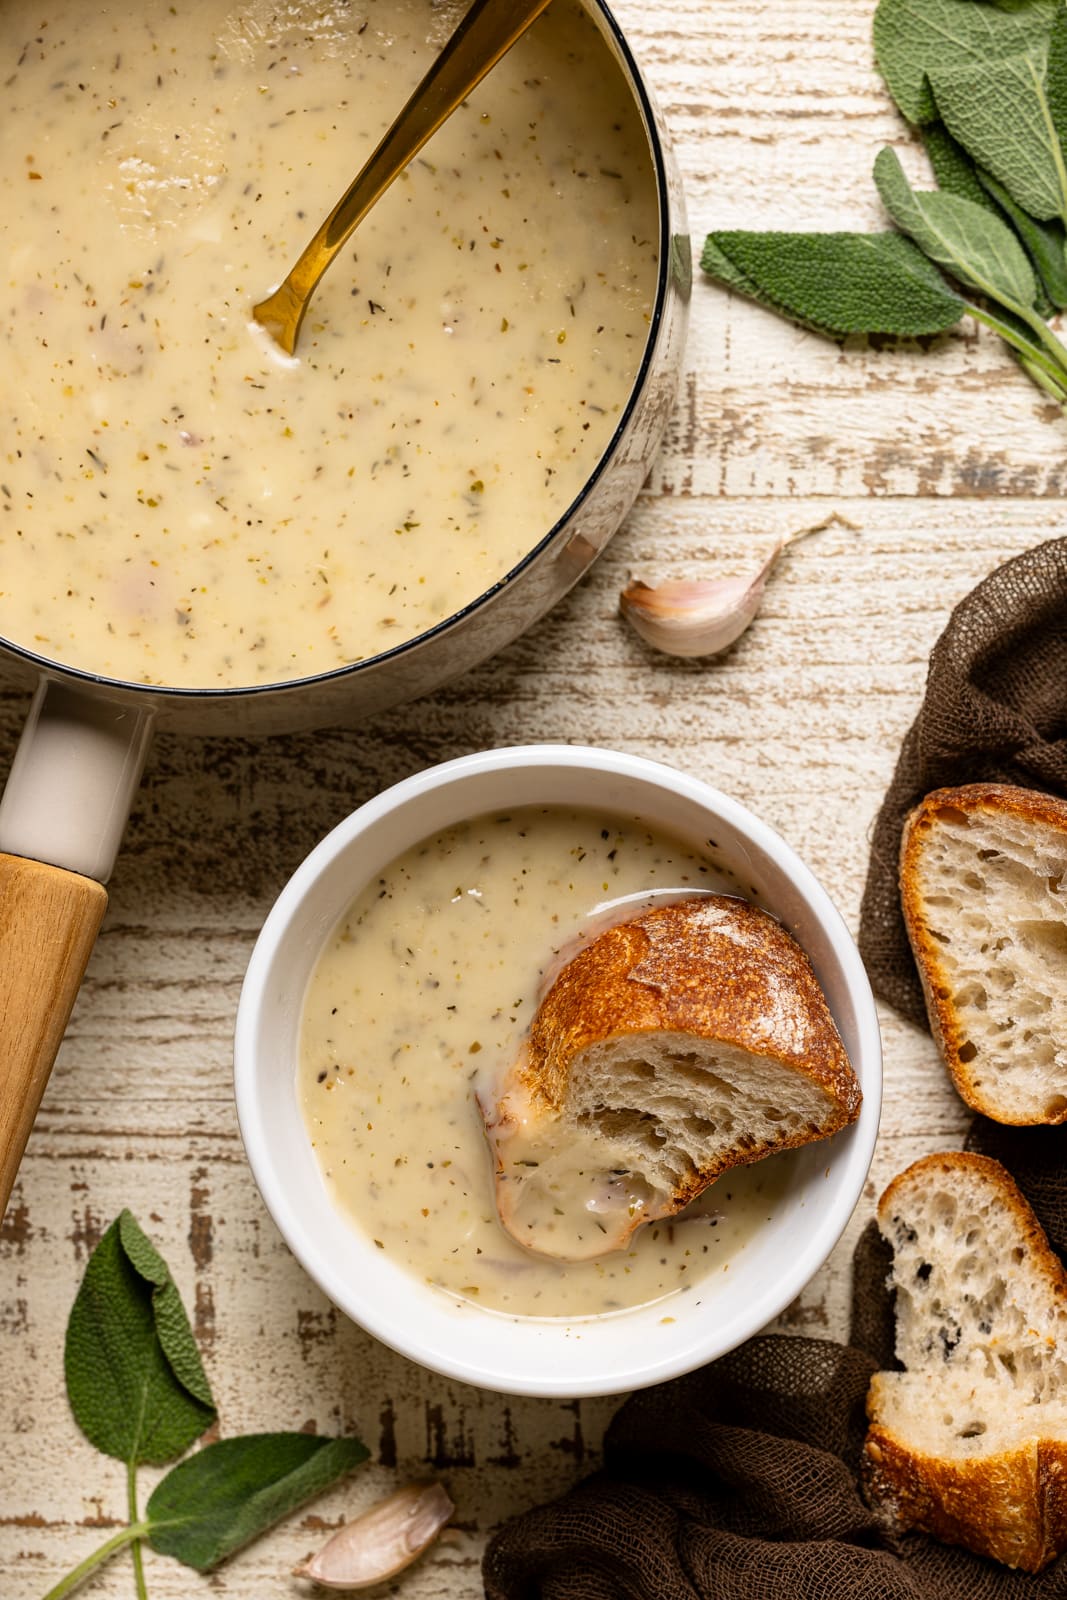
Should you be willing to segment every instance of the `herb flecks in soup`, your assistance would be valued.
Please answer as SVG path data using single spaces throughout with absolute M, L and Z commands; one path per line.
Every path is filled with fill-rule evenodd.
M 364 1233 L 409 1271 L 461 1297 L 510 1314 L 575 1317 L 664 1300 L 721 1271 L 770 1212 L 788 1177 L 788 1157 L 729 1173 L 679 1218 L 640 1229 L 628 1248 L 593 1260 L 564 1263 L 524 1250 L 503 1230 L 494 1207 L 492 1167 L 475 1096 L 492 1099 L 499 1077 L 514 1058 L 547 982 L 577 941 L 665 896 L 729 888 L 701 856 L 634 819 L 553 808 L 524 808 L 451 828 L 407 851 L 357 896 L 317 963 L 305 1000 L 298 1089 L 310 1137 L 334 1201 Z
M 139 6 L 9 0 L 0 14 L 4 115 L 0 143 L 0 257 L 3 261 L 4 399 L 0 407 L 0 634 L 52 660 L 133 681 L 216 688 L 292 679 L 369 658 L 443 621 L 502 577 L 544 536 L 578 493 L 617 426 L 645 348 L 656 275 L 657 207 L 645 135 L 621 74 L 576 0 L 559 0 L 435 137 L 364 222 L 318 289 L 295 361 L 285 360 L 249 323 L 251 305 L 277 283 L 401 105 L 464 8 L 407 0 L 228 7 L 214 0 L 146 0 Z

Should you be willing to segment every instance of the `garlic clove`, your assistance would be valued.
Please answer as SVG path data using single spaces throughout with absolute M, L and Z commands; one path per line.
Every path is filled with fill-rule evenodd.
M 295 1576 L 308 1578 L 327 1588 L 356 1590 L 366 1588 L 398 1574 L 415 1561 L 436 1538 L 453 1513 L 455 1507 L 441 1484 L 411 1483 L 390 1495 L 338 1530 L 312 1559 L 293 1570 Z
M 638 581 L 631 582 L 620 596 L 620 609 L 638 634 L 654 648 L 671 655 L 691 658 L 719 654 L 745 632 L 759 610 L 768 573 L 781 550 L 779 546 L 760 573 L 732 579 L 670 581 L 654 588 Z
M 742 635 L 759 612 L 767 580 L 786 548 L 837 523 L 858 532 L 857 525 L 834 511 L 817 524 L 792 531 L 779 541 L 757 571 L 736 578 L 701 580 L 673 580 L 654 588 L 634 580 L 620 594 L 620 609 L 635 630 L 650 646 L 673 656 L 694 658 L 719 654 Z

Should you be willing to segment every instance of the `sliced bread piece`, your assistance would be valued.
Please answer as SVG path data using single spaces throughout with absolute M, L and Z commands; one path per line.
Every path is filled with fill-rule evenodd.
M 978 784 L 931 792 L 910 816 L 903 837 L 900 874 L 903 914 L 925 993 L 931 1028 L 958 1092 L 973 1109 L 1005 1124 L 1059 1124 L 1067 1119 L 1067 802 L 1023 788 Z
M 1013 1567 L 1036 1573 L 1067 1546 L 1067 1276 L 1024 1197 L 1001 1164 L 973 1153 L 951 1152 L 918 1160 L 890 1184 L 878 1205 L 878 1226 L 893 1248 L 897 1355 L 906 1371 L 876 1373 L 868 1394 L 869 1431 L 865 1442 L 863 1476 L 869 1502 L 897 1529 L 917 1528 Z
M 679 1211 L 725 1170 L 831 1134 L 857 1117 L 862 1095 L 821 990 L 804 952 L 773 917 L 740 899 L 714 895 L 662 906 L 604 931 L 563 968 L 540 1003 L 527 1042 L 491 1102 L 481 1104 L 495 1165 L 498 1212 L 511 1236 L 533 1250 L 566 1259 L 584 1259 L 623 1247 L 638 1225 Z

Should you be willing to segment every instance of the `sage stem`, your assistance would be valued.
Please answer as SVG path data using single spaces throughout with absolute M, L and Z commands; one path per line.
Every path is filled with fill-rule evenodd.
M 1034 383 L 1046 392 L 1062 407 L 1067 407 L 1067 388 L 1060 386 L 1057 381 L 1046 374 L 1045 370 L 1026 356 L 1019 355 L 1018 359 L 1021 366 Z
M 135 1577 L 136 1593 L 139 1600 L 148 1600 L 144 1575 L 143 1556 L 140 1538 L 134 1538 L 131 1551 Z M 136 1462 L 131 1459 L 127 1464 L 128 1512 L 131 1526 L 137 1526 L 138 1520 L 136 1473 Z
M 1059 358 L 1055 364 L 1041 347 L 1027 339 L 1008 323 L 985 309 L 972 303 L 968 303 L 968 309 L 973 317 L 990 328 L 1023 357 L 1028 365 L 1027 370 L 1040 368 L 1054 384 L 1062 385 L 1067 377 L 1067 349 L 1049 333 L 1040 319 L 1034 318 L 1035 332 L 1039 328 L 1056 346 Z
M 128 1526 L 120 1530 L 68 1573 L 44 1596 L 44 1600 L 59 1600 L 71 1593 L 93 1572 L 107 1561 L 120 1549 L 148 1533 L 150 1524 L 143 1522 Z
M 1034 312 L 1029 312 L 1026 318 L 1027 322 L 1032 326 L 1062 372 L 1067 373 L 1067 349 L 1062 342 L 1048 327 L 1044 320 Z

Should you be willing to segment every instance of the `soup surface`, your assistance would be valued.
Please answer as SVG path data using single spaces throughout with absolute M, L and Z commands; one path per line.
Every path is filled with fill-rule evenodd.
M 639 1229 L 627 1248 L 592 1260 L 563 1262 L 526 1251 L 504 1231 L 496 1215 L 490 1157 L 475 1097 L 492 1098 L 498 1078 L 513 1059 L 554 968 L 574 953 L 577 941 L 663 897 L 734 889 L 676 839 L 650 830 L 638 819 L 551 808 L 525 808 L 452 827 L 406 852 L 356 898 L 317 963 L 304 1003 L 298 1089 L 309 1133 L 334 1202 L 402 1266 L 452 1294 L 510 1314 L 572 1318 L 668 1299 L 723 1271 L 778 1201 L 791 1169 L 788 1155 L 726 1174 L 680 1217 Z
M 558 0 L 444 127 L 363 223 L 318 289 L 293 362 L 250 321 L 251 307 L 279 281 L 395 114 L 465 9 L 449 0 L 245 0 L 143 0 L 136 7 L 84 0 L 6 0 L 0 11 L 0 240 L 5 384 L 0 407 L 0 634 L 53 660 L 132 681 L 206 687 L 251 685 L 331 670 L 379 653 L 445 619 L 509 571 L 568 507 L 612 436 L 645 350 L 656 277 L 657 205 L 645 136 L 621 74 L 577 0 Z

